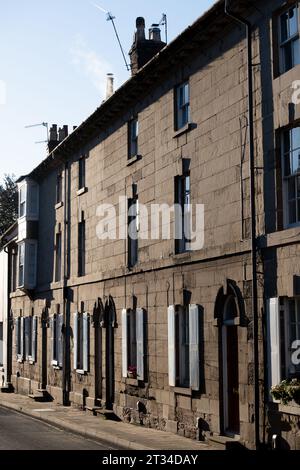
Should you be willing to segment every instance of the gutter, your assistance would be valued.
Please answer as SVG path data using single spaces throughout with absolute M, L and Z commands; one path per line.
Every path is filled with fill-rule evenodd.
M 260 448 L 260 434 L 259 430 L 260 424 L 260 408 L 259 375 L 259 359 L 258 336 L 258 299 L 257 276 L 257 253 L 256 230 L 256 210 L 255 187 L 255 162 L 254 139 L 254 123 L 253 100 L 253 74 L 252 69 L 253 65 L 252 46 L 252 24 L 246 19 L 235 13 L 230 9 L 229 0 L 225 0 L 225 14 L 237 22 L 245 26 L 246 30 L 247 40 L 248 70 L 248 114 L 249 136 L 250 181 L 250 185 L 251 189 L 250 193 L 251 215 L 251 247 L 252 269 L 252 304 L 253 326 L 254 358 L 254 398 L 255 420 L 255 441 L 256 449 Z

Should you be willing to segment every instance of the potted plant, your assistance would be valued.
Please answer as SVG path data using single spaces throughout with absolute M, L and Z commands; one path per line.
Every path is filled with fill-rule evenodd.
M 283 404 L 285 405 L 293 401 L 298 404 L 300 404 L 300 380 L 296 379 L 288 379 L 281 382 L 281 383 L 271 388 L 271 394 L 275 400 L 279 400 Z
M 131 378 L 136 379 L 137 375 L 137 370 L 136 366 L 129 366 L 128 369 L 128 378 Z

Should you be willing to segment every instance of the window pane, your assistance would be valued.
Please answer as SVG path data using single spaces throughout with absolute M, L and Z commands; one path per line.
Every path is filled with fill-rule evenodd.
M 288 12 L 285 12 L 285 13 L 281 15 L 281 40 L 282 42 L 286 40 L 287 40 L 288 36 Z
M 291 156 L 292 164 L 292 173 L 297 173 L 300 169 L 300 151 L 299 149 L 295 151 L 294 151 Z
M 297 10 L 295 7 L 289 10 L 289 36 L 291 37 L 295 35 L 298 31 L 298 25 Z
M 291 148 L 291 135 L 290 131 L 285 131 L 283 136 L 284 138 L 284 153 L 286 154 L 290 152 Z
M 291 131 L 292 149 L 295 150 L 300 149 L 300 127 L 296 127 L 291 130 Z
M 296 201 L 293 201 L 289 203 L 289 224 L 297 223 L 296 222 Z
M 295 180 L 294 178 L 290 178 L 288 181 L 288 199 L 289 201 L 294 200 L 296 196 L 295 195 Z
M 293 55 L 293 66 L 299 65 L 300 63 L 300 43 L 299 39 L 292 41 Z
M 290 70 L 293 66 L 293 58 L 292 45 L 290 41 L 289 43 L 284 46 L 283 49 L 284 70 L 285 71 L 286 71 Z
M 189 85 L 188 83 L 184 85 L 184 104 L 190 103 L 189 102 Z

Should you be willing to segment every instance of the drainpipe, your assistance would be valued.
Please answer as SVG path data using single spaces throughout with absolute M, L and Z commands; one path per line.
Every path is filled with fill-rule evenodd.
M 64 172 L 64 227 L 63 260 L 63 321 L 64 325 L 63 344 L 63 372 L 62 370 L 63 382 L 62 386 L 63 390 L 63 405 L 68 407 L 69 403 L 69 366 L 68 362 L 69 350 L 68 346 L 69 344 L 69 338 L 70 330 L 69 326 L 68 309 L 67 281 L 68 279 L 68 237 L 67 232 L 69 228 L 69 219 L 68 215 L 69 207 L 69 166 L 66 162 Z
M 250 196 L 251 210 L 251 247 L 252 269 L 252 304 L 253 326 L 254 356 L 254 391 L 255 423 L 255 440 L 256 448 L 259 448 L 260 444 L 259 421 L 259 414 L 260 410 L 259 403 L 259 359 L 258 336 L 258 301 L 257 278 L 257 256 L 256 233 L 256 211 L 255 188 L 255 163 L 254 140 L 254 123 L 253 100 L 253 77 L 252 68 L 253 64 L 252 57 L 252 27 L 251 23 L 237 14 L 232 12 L 229 5 L 229 0 L 225 0 L 225 14 L 237 22 L 245 26 L 246 30 L 247 38 L 248 77 L 248 108 L 249 142 L 250 176 L 250 182 L 251 192 Z

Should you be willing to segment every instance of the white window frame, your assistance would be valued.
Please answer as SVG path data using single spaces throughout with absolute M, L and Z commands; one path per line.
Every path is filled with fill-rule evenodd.
M 17 288 L 22 288 L 25 284 L 25 255 L 26 247 L 25 240 L 18 245 L 18 267 L 17 284 Z M 22 269 L 22 280 L 21 277 L 21 267 Z
M 299 177 L 299 185 L 300 183 L 300 164 L 299 167 L 299 171 L 295 172 L 291 171 L 290 175 L 286 175 L 285 172 L 286 159 L 288 154 L 285 153 L 284 142 L 285 132 L 291 133 L 290 132 L 295 129 L 299 129 L 299 135 L 300 133 L 300 126 L 296 126 L 281 133 L 281 145 L 282 179 L 283 207 L 283 217 L 284 227 L 287 228 L 296 227 L 300 225 L 300 217 L 298 222 L 297 217 L 298 211 L 300 215 L 300 198 L 297 198 L 297 180 Z M 290 223 L 290 210 L 289 205 L 290 201 L 295 201 L 295 208 L 296 222 Z M 295 190 L 295 199 L 289 199 L 289 184 L 290 180 L 294 182 Z M 300 156 L 300 148 L 293 147 L 293 141 L 291 140 L 291 145 L 289 155 L 298 150 Z
M 145 321 L 146 323 L 145 310 L 142 308 L 136 308 L 135 310 L 131 309 L 123 309 L 122 312 L 122 374 L 123 378 L 127 378 L 129 370 L 129 356 L 128 351 L 129 345 L 128 318 L 135 314 L 135 320 L 133 324 L 135 325 L 135 335 L 136 375 L 136 379 L 140 381 L 145 381 Z
M 15 320 L 15 336 L 16 354 L 17 362 L 19 363 L 23 363 L 24 361 L 24 348 L 25 344 L 24 331 L 24 317 L 18 316 Z
M 291 324 L 289 304 L 290 301 L 294 301 L 295 305 L 295 316 L 298 321 L 296 322 L 300 324 L 300 299 L 294 297 L 292 298 L 284 297 L 282 300 L 282 306 L 280 307 L 281 311 L 284 315 L 284 331 L 285 353 L 285 373 L 283 378 L 288 379 L 292 374 L 293 376 L 293 371 L 291 371 L 292 366 L 291 361 L 291 356 L 294 351 L 291 347 L 292 345 L 292 341 L 290 331 Z M 300 340 L 300 333 L 298 339 L 296 340 Z
M 135 118 L 131 119 L 128 123 L 128 158 L 129 160 L 137 156 L 139 152 L 138 153 L 139 137 L 139 120 L 137 115 Z
M 25 218 L 29 220 L 38 220 L 39 216 L 39 186 L 34 180 L 26 179 L 18 183 L 18 191 L 19 205 L 18 203 L 19 208 L 18 213 L 19 211 L 18 218 L 21 220 Z M 21 216 L 21 206 L 24 205 L 24 212 Z M 36 203 L 33 206 L 33 200 Z
M 17 275 L 18 283 L 17 288 L 22 289 L 22 288 L 31 290 L 36 287 L 37 279 L 37 252 L 38 244 L 37 240 L 24 240 L 18 244 L 18 277 Z M 22 265 L 20 264 L 21 260 L 21 247 L 23 247 L 23 251 L 24 259 Z M 21 283 L 20 274 L 20 269 L 21 265 L 23 268 L 23 278 Z M 30 258 L 30 253 L 33 254 L 33 259 Z M 30 272 L 30 267 L 32 267 L 34 271 Z M 34 249 L 31 251 L 29 250 Z
M 61 369 L 63 365 L 63 350 L 62 352 L 63 336 L 62 330 L 63 322 L 63 314 L 54 314 L 51 319 L 51 345 L 52 353 L 51 351 L 52 356 L 51 365 L 56 369 Z
M 38 323 L 38 317 L 36 316 L 27 316 L 29 317 L 24 317 L 25 337 L 25 357 L 26 361 L 32 364 L 36 363 L 37 359 L 37 345 Z M 29 330 L 28 332 L 29 336 L 27 342 L 26 341 L 26 322 L 29 322 Z
M 190 304 L 189 306 L 175 305 L 168 306 L 168 353 L 169 375 L 169 385 L 172 387 L 189 388 L 196 391 L 200 390 L 200 322 L 201 306 L 194 304 Z M 177 349 L 181 346 L 180 341 L 177 341 L 176 326 L 176 321 L 183 321 L 183 316 L 188 317 L 188 325 L 187 325 L 189 337 L 188 344 L 184 344 L 184 348 L 188 348 L 188 363 L 187 367 L 189 374 L 189 383 L 183 383 L 183 377 L 180 376 L 182 369 L 177 370 L 177 354 L 181 355 L 181 351 Z M 187 351 L 183 352 L 186 356 Z
M 175 88 L 175 131 L 178 131 L 183 128 L 190 123 L 190 81 L 186 80 Z M 185 90 L 186 86 L 188 90 L 188 98 L 186 101 L 186 95 Z M 186 116 L 184 120 L 185 114 Z
M 296 66 L 293 55 L 293 47 L 292 50 L 292 65 L 291 69 L 286 68 L 285 59 L 285 47 L 289 44 L 291 44 L 296 41 L 300 41 L 300 37 L 299 30 L 300 32 L 299 23 L 299 6 L 297 1 L 295 4 L 288 7 L 285 11 L 280 14 L 278 18 L 279 40 L 279 55 L 280 73 L 283 74 L 287 72 Z M 285 40 L 283 40 L 282 35 L 282 25 L 281 20 L 283 15 L 284 15 L 294 8 L 296 9 L 297 20 L 297 24 L 298 28 L 297 31 L 294 35 L 290 36 L 288 31 L 288 38 Z M 299 63 L 300 61 L 300 43 L 299 45 Z
M 89 372 L 90 368 L 90 317 L 89 313 L 85 312 L 81 313 L 75 312 L 73 320 L 73 338 L 74 342 L 73 351 L 73 368 L 78 374 L 85 375 Z M 77 357 L 81 355 L 81 347 L 82 349 L 82 360 Z M 82 326 L 82 331 L 80 334 L 79 329 Z
M 18 192 L 19 196 L 19 218 L 27 217 L 26 216 L 27 210 L 26 205 L 27 207 L 27 184 L 25 183 L 21 185 L 20 184 Z M 22 213 L 21 212 L 21 208 L 23 208 Z

